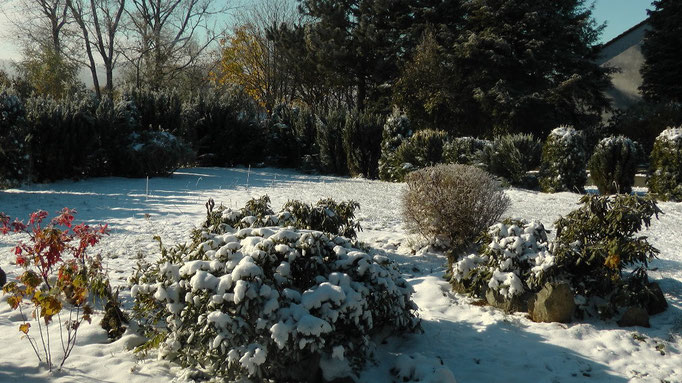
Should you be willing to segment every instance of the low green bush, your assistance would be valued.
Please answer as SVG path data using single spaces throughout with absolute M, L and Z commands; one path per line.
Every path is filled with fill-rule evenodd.
M 654 144 L 650 159 L 650 176 L 647 184 L 650 192 L 658 198 L 663 200 L 682 201 L 682 128 L 668 128 L 661 133 L 657 138 Z
M 532 187 L 534 183 L 532 179 L 528 175 L 529 171 L 537 168 L 540 163 L 542 148 L 540 141 L 536 139 L 530 134 L 509 134 L 495 137 L 491 146 L 484 146 L 479 157 L 485 169 L 492 174 L 501 177 L 514 186 L 519 186 Z
M 443 157 L 444 163 L 455 163 L 467 165 L 478 165 L 481 161 L 481 152 L 487 147 L 492 145 L 491 141 L 470 137 L 457 137 L 448 139 L 443 148 Z
M 402 182 L 407 174 L 415 170 L 442 163 L 443 159 L 443 146 L 447 139 L 447 135 L 444 131 L 427 130 L 417 132 L 409 138 L 403 141 L 395 151 L 388 166 L 392 168 L 391 172 L 394 181 Z
M 633 185 L 637 166 L 640 160 L 640 150 L 637 144 L 628 138 L 621 136 L 615 137 L 611 136 L 603 139 L 597 144 L 589 161 L 588 166 L 592 180 L 601 194 L 630 193 Z
M 379 161 L 379 179 L 386 181 L 398 181 L 400 176 L 394 172 L 398 170 L 395 166 L 395 152 L 400 145 L 413 134 L 410 121 L 408 117 L 395 108 L 392 113 L 387 119 L 383 127 L 381 146 L 381 155 Z
M 553 130 L 549 135 L 543 147 L 542 152 L 539 183 L 543 191 L 551 193 L 564 191 L 583 192 L 587 177 L 586 172 L 587 157 L 582 133 L 569 126 L 562 126 Z
M 127 161 L 128 166 L 124 175 L 133 177 L 156 176 L 167 176 L 177 169 L 182 166 L 191 164 L 195 157 L 195 155 L 188 144 L 181 139 L 176 137 L 170 133 L 162 131 L 144 131 L 140 133 L 132 133 L 129 137 L 129 143 L 126 148 L 124 155 Z

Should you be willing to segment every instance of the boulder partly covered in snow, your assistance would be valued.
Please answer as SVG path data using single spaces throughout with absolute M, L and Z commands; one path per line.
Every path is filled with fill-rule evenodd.
M 419 325 L 414 313 L 416 306 L 411 300 L 412 289 L 389 259 L 375 250 L 359 247 L 346 238 L 315 231 L 276 227 L 230 229 L 219 235 L 204 231 L 192 243 L 164 251 L 157 265 L 144 269 L 132 278 L 132 293 L 135 297 L 138 318 L 158 318 L 158 324 L 148 323 L 147 330 L 155 329 L 162 339 L 159 355 L 231 380 L 246 378 L 285 381 L 305 379 L 301 374 L 317 375 L 321 365 L 333 366 L 337 376 L 344 369 L 350 374 L 365 363 L 373 335 L 388 328 L 393 333 L 413 330 Z
M 529 305 L 529 312 L 532 320 L 536 322 L 556 322 L 567 323 L 571 322 L 576 306 L 573 293 L 570 285 L 566 283 L 561 283 L 555 284 L 551 283 L 547 283 L 536 295 Z

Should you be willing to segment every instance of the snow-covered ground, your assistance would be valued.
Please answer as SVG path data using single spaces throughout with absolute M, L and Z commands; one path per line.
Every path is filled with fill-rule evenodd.
M 472 305 L 469 298 L 452 293 L 443 278 L 445 259 L 441 255 L 428 253 L 413 255 L 410 245 L 416 241 L 401 226 L 400 197 L 404 184 L 302 174 L 289 170 L 193 168 L 180 170 L 171 178 L 136 179 L 104 178 L 33 185 L 0 192 L 0 210 L 13 217 L 25 218 L 36 209 L 46 210 L 53 214 L 65 207 L 76 208 L 76 222 L 108 223 L 111 231 L 98 248 L 104 255 L 114 285 L 124 286 L 139 255 L 153 261 L 158 255 L 158 245 L 152 238 L 158 234 L 166 245 L 187 241 L 190 229 L 205 216 L 204 204 L 208 198 L 231 207 L 241 207 L 248 199 L 266 194 L 271 197 L 273 210 L 278 210 L 289 198 L 311 203 L 327 197 L 339 200 L 354 199 L 362 205 L 358 215 L 364 230 L 358 237 L 370 245 L 391 251 L 416 292 L 413 297 L 418 306 L 424 332 L 390 337 L 377 347 L 374 359 L 359 376 L 360 382 L 390 382 L 396 380 L 388 371 L 396 368 L 416 381 L 445 382 L 450 371 L 459 383 L 476 382 L 682 382 L 682 203 L 659 203 L 664 214 L 644 233 L 661 252 L 660 258 L 651 263 L 650 277 L 659 282 L 670 304 L 667 311 L 651 318 L 651 328 L 620 328 L 612 321 L 591 320 L 567 325 L 533 323 L 522 314 L 509 315 L 492 308 Z M 118 342 L 108 343 L 105 332 L 97 325 L 99 318 L 81 328 L 78 344 L 62 372 L 49 373 L 39 366 L 31 348 L 17 328 L 21 322 L 19 314 L 10 310 L 3 295 L 0 299 L 0 382 L 148 382 L 187 381 L 186 372 L 173 364 L 152 358 L 141 359 L 127 349 L 137 341 L 134 335 L 128 333 Z M 512 201 L 506 216 L 541 220 L 549 229 L 556 219 L 576 208 L 579 195 L 568 193 L 546 194 L 510 188 L 507 192 Z M 0 236 L 0 265 L 12 280 L 20 273 L 10 249 L 19 236 Z M 131 305 L 129 291 L 121 293 L 126 307 Z

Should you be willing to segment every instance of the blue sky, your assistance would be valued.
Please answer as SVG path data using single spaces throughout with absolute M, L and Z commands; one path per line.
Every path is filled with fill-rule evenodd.
M 588 5 L 593 1 L 595 5 L 594 12 L 595 20 L 600 23 L 606 22 L 607 25 L 601 37 L 601 42 L 606 42 L 643 20 L 647 17 L 646 10 L 651 7 L 651 0 L 585 0 Z M 12 40 L 0 33 L 0 59 L 19 59 L 19 50 Z M 0 32 L 7 27 L 7 21 L 0 14 Z M 250 0 L 241 0 L 242 4 Z
M 593 14 L 596 21 L 600 23 L 606 22 L 607 25 L 601 36 L 601 41 L 606 42 L 617 36 L 621 33 L 645 19 L 647 16 L 646 10 L 651 8 L 651 0 L 596 0 Z M 590 0 L 586 1 L 589 5 Z

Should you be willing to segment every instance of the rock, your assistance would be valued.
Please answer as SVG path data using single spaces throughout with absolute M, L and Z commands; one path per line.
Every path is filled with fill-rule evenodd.
M 628 327 L 637 326 L 650 328 L 649 319 L 649 315 L 645 309 L 640 307 L 635 306 L 628 308 L 617 323 L 621 327 Z
M 528 297 L 527 295 L 519 296 L 515 296 L 509 299 L 502 295 L 497 291 L 493 289 L 488 289 L 485 294 L 488 304 L 494 307 L 501 309 L 508 313 L 516 312 L 520 311 L 524 312 L 527 311 L 527 305 Z
M 657 282 L 653 282 L 648 285 L 649 293 L 649 300 L 647 304 L 646 309 L 649 315 L 654 315 L 663 312 L 667 309 L 668 305 L 661 289 Z
M 536 322 L 556 322 L 567 323 L 571 322 L 576 306 L 574 300 L 574 296 L 569 284 L 565 283 L 561 283 L 557 284 L 547 283 L 540 292 L 538 292 L 529 305 L 529 312 L 532 320 Z
M 6 275 L 4 271 L 0 268 L 0 288 L 2 288 L 6 283 Z

